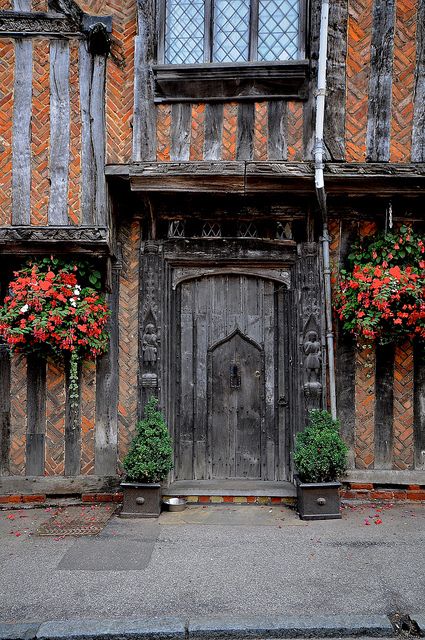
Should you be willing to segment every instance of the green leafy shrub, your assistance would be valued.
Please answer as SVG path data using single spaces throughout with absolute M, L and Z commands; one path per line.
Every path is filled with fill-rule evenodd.
M 340 422 L 332 419 L 328 411 L 314 410 L 309 413 L 309 422 L 305 430 L 297 435 L 294 456 L 294 461 L 298 471 L 299 479 L 303 482 L 329 482 L 337 480 L 340 475 L 344 473 L 347 467 L 347 456 L 348 450 L 339 433 Z
M 147 403 L 144 410 L 144 418 L 137 425 L 137 432 L 132 442 L 128 453 L 124 459 L 123 464 L 126 474 L 127 480 L 133 482 L 145 482 L 149 483 L 158 482 L 164 479 L 173 466 L 173 453 L 170 436 L 163 415 L 157 408 L 158 400 L 152 396 Z

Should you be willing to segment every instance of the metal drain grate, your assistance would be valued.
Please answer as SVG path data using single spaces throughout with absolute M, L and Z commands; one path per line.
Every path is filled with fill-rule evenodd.
M 42 536 L 53 536 L 57 537 L 98 535 L 101 532 L 110 518 L 113 514 L 116 508 L 116 504 L 105 504 L 85 507 L 79 506 L 73 506 L 57 510 L 51 518 L 37 529 L 37 535 Z

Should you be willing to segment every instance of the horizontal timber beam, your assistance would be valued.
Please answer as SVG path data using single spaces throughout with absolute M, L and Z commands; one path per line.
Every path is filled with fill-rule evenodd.
M 111 16 L 91 16 L 78 11 L 79 15 L 67 15 L 57 12 L 50 12 L 44 13 L 40 12 L 4 11 L 0 11 L 0 37 L 48 36 L 65 37 L 73 37 L 84 36 L 94 24 L 103 23 L 108 33 L 112 32 L 112 20 Z
M 54 476 L 50 477 L 36 476 L 4 476 L 0 477 L 0 496 L 15 495 L 15 494 L 28 495 L 56 495 L 79 494 L 89 492 L 99 492 L 116 489 L 119 486 L 120 480 L 117 476 L 103 476 L 87 475 L 85 476 Z
M 151 161 L 124 165 L 110 165 L 105 168 L 107 177 L 129 180 L 132 191 L 159 192 L 184 192 L 188 190 L 196 192 L 236 193 L 279 192 L 283 189 L 309 194 L 314 193 L 314 168 L 312 163 L 279 161 L 267 162 L 242 161 L 156 162 Z M 325 170 L 325 178 L 329 195 L 345 194 L 359 196 L 367 195 L 372 196 L 421 195 L 425 194 L 425 165 L 421 163 L 327 163 Z
M 27 226 L 0 227 L 0 254 L 31 254 L 36 250 L 48 252 L 59 249 L 64 252 L 77 250 L 95 255 L 108 255 L 110 251 L 110 235 L 107 227 L 42 226 L 33 227 Z

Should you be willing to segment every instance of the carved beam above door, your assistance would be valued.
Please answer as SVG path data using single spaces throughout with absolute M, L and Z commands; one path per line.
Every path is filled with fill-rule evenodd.
M 132 191 L 161 192 L 182 192 L 241 193 L 253 193 L 295 191 L 299 194 L 314 195 L 314 168 L 312 163 L 276 161 L 272 162 L 234 161 L 215 161 L 185 162 L 142 162 L 129 165 L 111 165 L 105 168 L 108 177 L 129 180 Z M 379 196 L 388 197 L 400 195 L 423 195 L 425 187 L 425 165 L 418 163 L 327 163 L 325 169 L 325 179 L 329 195 Z

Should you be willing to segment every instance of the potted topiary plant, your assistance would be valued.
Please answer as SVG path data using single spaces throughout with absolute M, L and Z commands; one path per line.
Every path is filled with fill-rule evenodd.
M 309 413 L 309 420 L 306 429 L 297 435 L 294 456 L 294 460 L 298 473 L 296 478 L 298 505 L 298 511 L 301 519 L 308 520 L 341 518 L 339 493 L 340 485 L 338 479 L 345 471 L 347 467 L 347 456 L 348 450 L 339 433 L 339 421 L 333 419 L 328 411 L 314 410 Z
M 158 409 L 158 400 L 152 396 L 147 403 L 144 410 L 144 417 L 137 425 L 137 432 L 124 459 L 123 464 L 126 475 L 126 481 L 120 484 L 123 490 L 123 507 L 121 517 L 133 518 L 144 517 L 158 517 L 160 513 L 161 493 L 160 481 L 164 479 L 173 466 L 173 455 L 170 437 L 163 415 Z

